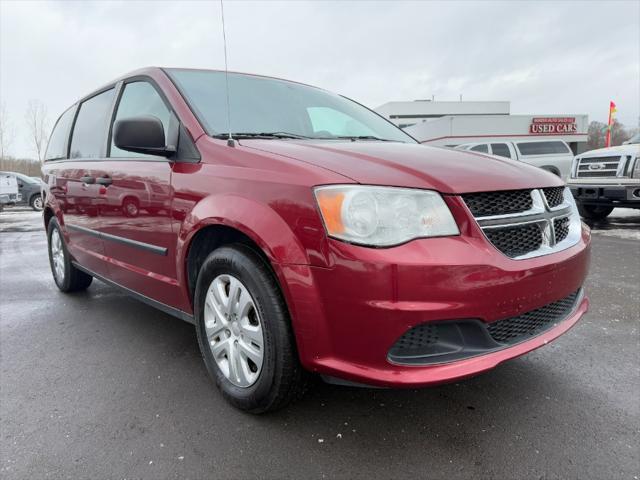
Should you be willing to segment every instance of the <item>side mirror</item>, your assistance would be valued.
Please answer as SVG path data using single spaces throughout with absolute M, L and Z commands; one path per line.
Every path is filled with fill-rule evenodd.
M 164 129 L 161 120 L 154 116 L 141 116 L 122 119 L 117 121 L 114 126 L 113 137 L 115 146 L 122 150 L 145 154 L 168 157 L 172 155 L 177 151 L 174 145 L 166 145 Z

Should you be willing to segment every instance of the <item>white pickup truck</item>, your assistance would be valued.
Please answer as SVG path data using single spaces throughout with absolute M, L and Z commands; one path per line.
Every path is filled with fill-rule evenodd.
M 569 175 L 574 155 L 569 146 L 563 140 L 525 140 L 527 141 L 505 142 L 496 141 L 484 142 L 468 143 L 456 146 L 455 148 L 500 156 L 527 163 L 549 171 L 566 180 Z
M 572 192 L 582 216 L 587 219 L 594 220 L 601 220 L 607 217 L 615 207 L 620 207 L 640 209 L 640 133 L 622 145 L 589 151 L 576 156 L 573 165 L 570 179 L 567 183 Z
M 16 176 L 2 173 L 0 176 L 0 211 L 3 210 L 5 205 L 13 205 L 21 201 L 21 195 L 19 192 Z

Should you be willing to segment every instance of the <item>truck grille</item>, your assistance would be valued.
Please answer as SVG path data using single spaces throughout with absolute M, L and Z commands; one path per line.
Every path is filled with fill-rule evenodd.
M 525 313 L 518 316 L 494 322 L 487 325 L 487 329 L 492 338 L 498 343 L 507 344 L 512 344 L 520 342 L 528 337 L 535 336 L 569 315 L 574 308 L 580 291 L 576 291 L 567 297 L 534 310 Z
M 549 254 L 577 243 L 581 234 L 580 222 L 572 202 L 571 194 L 567 194 L 566 187 L 547 187 L 549 188 L 524 190 L 474 193 L 461 196 L 488 240 L 496 248 L 510 258 L 519 259 Z M 556 248 L 560 242 L 564 243 Z M 572 241 L 563 242 L 568 239 Z
M 576 167 L 576 178 L 612 177 L 617 177 L 618 171 L 621 160 L 625 157 L 615 156 L 608 156 L 606 157 L 579 158 Z

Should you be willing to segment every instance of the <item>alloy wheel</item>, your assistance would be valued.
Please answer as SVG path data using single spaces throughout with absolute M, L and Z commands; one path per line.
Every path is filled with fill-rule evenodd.
M 35 198 L 33 202 L 33 208 L 38 211 L 41 211 L 43 208 L 43 203 L 42 198 L 43 197 L 39 196 Z
M 215 362 L 225 377 L 233 384 L 239 387 L 249 387 L 256 382 L 260 374 L 264 358 L 264 340 L 262 322 L 253 299 L 246 286 L 234 276 L 226 274 L 216 276 L 208 288 L 205 302 L 204 317 L 206 339 Z
M 62 241 L 58 230 L 54 229 L 51 235 L 50 245 L 51 253 L 51 257 L 53 265 L 54 274 L 57 281 L 61 284 L 64 280 L 65 263 Z

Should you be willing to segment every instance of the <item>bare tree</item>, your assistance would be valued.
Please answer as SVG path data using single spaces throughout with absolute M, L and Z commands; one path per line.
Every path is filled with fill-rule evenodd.
M 588 131 L 587 150 L 602 148 L 605 146 L 605 139 L 607 124 L 597 121 L 593 121 L 589 123 Z M 620 145 L 633 136 L 635 129 L 628 129 L 616 120 L 614 120 L 611 131 L 611 145 L 614 146 Z
M 26 111 L 25 118 L 27 125 L 29 139 L 37 156 L 38 161 L 42 161 L 48 138 L 48 123 L 46 106 L 40 100 L 30 100 Z
M 591 121 L 588 127 L 588 131 L 587 150 L 591 150 L 601 148 L 603 148 L 605 144 L 605 130 L 607 126 L 605 123 L 600 122 L 596 121 Z
M 13 130 L 8 117 L 4 103 L 0 103 L 0 160 L 8 156 L 9 150 L 13 141 Z

